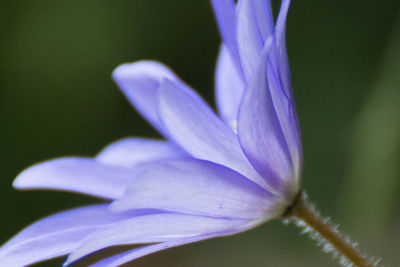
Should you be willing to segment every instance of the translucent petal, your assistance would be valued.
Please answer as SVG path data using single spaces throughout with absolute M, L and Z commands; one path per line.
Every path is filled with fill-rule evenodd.
M 116 267 L 152 253 L 171 248 L 191 243 L 197 242 L 199 241 L 216 237 L 228 235 L 236 233 L 237 232 L 228 231 L 222 232 L 215 234 L 206 234 L 193 237 L 177 239 L 164 242 L 152 245 L 149 245 L 127 251 L 102 260 L 90 266 L 93 267 L 100 267 L 105 266 L 112 267 Z
M 160 88 L 160 95 L 159 108 L 160 116 L 169 138 L 174 141 L 190 154 L 196 158 L 211 161 L 231 168 L 257 183 L 263 185 L 265 182 L 254 169 L 247 160 L 242 151 L 237 137 L 231 129 L 226 124 L 222 122 L 201 98 L 194 91 L 187 87 L 183 87 L 168 80 L 164 80 Z
M 126 138 L 112 143 L 103 149 L 96 157 L 97 160 L 103 163 L 116 165 L 124 167 L 133 168 L 133 169 L 145 163 L 168 158 L 179 158 L 188 156 L 183 150 L 170 142 L 162 140 L 155 140 L 139 138 Z
M 190 237 L 194 237 L 202 234 L 211 233 L 216 233 L 229 230 L 233 230 L 243 225 L 246 221 L 238 220 L 217 219 L 205 217 L 177 214 L 157 214 L 152 215 L 136 217 L 132 219 L 119 222 L 98 231 L 87 237 L 85 241 L 70 254 L 65 264 L 65 266 L 93 252 L 115 245 L 163 242 L 179 238 Z
M 116 68 L 113 73 L 113 77 L 116 82 L 132 105 L 159 131 L 163 134 L 163 129 L 160 123 L 157 110 L 158 89 L 162 78 L 167 78 L 171 80 L 177 81 L 179 80 L 175 74 L 167 67 L 158 62 L 152 61 L 141 61 L 133 63 L 124 64 Z
M 261 60 L 255 76 L 247 90 L 240 108 L 238 127 L 238 133 L 242 147 L 247 157 L 254 167 L 266 180 L 271 187 L 287 196 L 289 195 L 287 182 L 293 176 L 291 161 L 287 145 L 272 99 L 267 77 L 267 58 L 270 46 L 264 49 L 262 60 Z
M 240 68 L 240 64 L 237 43 L 236 31 L 237 17 L 236 12 L 236 8 L 235 4 L 233 0 L 211 0 L 216 18 L 218 23 L 219 28 L 223 41 L 226 45 L 232 56 L 233 61 L 236 67 Z
M 293 99 L 293 95 L 291 85 L 291 81 L 287 51 L 286 46 L 286 24 L 287 16 L 291 0 L 282 0 L 280 9 L 277 20 L 275 34 L 276 59 L 278 67 L 280 79 L 284 90 L 286 94 L 289 98 Z
M 255 14 L 255 8 L 253 4 L 253 0 L 243 0 L 239 2 L 238 9 L 237 36 L 238 42 L 238 49 L 242 67 L 244 73 L 248 83 L 251 79 L 252 81 L 252 76 L 256 73 L 264 43 L 263 37 L 260 33 L 258 26 L 257 16 Z
M 137 171 L 124 196 L 113 203 L 112 209 L 116 211 L 145 208 L 152 208 L 185 213 L 196 214 L 214 217 L 226 217 L 240 219 L 268 218 L 276 215 L 276 211 L 268 209 L 277 207 L 276 198 L 271 194 L 256 184 L 234 171 L 223 166 L 211 162 L 191 159 L 166 160 L 144 166 Z
M 29 226 L 19 233 L 0 248 L 0 266 L 23 266 L 67 254 L 79 245 L 82 239 L 97 230 L 116 222 L 130 218 L 135 215 L 148 214 L 150 211 L 139 211 L 119 213 L 113 213 L 108 210 L 107 205 L 94 205 L 61 212 L 43 219 Z
M 274 32 L 274 23 L 272 13 L 270 0 L 252 0 L 253 3 L 255 16 L 251 16 L 257 19 L 257 25 L 261 36 L 264 43 Z
M 127 185 L 132 178 L 132 170 L 127 168 L 101 163 L 95 159 L 87 158 L 69 157 L 71 158 L 62 158 L 51 160 L 33 165 L 22 172 L 13 182 L 13 186 L 18 189 L 51 189 L 71 191 L 87 194 L 108 199 L 115 199 L 121 197 Z
M 232 130 L 236 131 L 237 115 L 239 107 L 245 88 L 245 86 L 228 50 L 225 45 L 222 45 L 220 51 L 216 71 L 216 77 L 215 86 L 216 100 L 218 109 L 220 116 L 224 121 Z

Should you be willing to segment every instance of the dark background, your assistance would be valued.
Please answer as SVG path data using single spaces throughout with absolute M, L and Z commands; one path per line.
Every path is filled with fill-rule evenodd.
M 205 0 L 154 0 L 150 1 L 126 0 L 55 1 L 51 0 L 23 1 L 0 0 L 0 140 L 1 144 L 0 165 L 0 243 L 4 242 L 20 229 L 41 217 L 62 210 L 97 201 L 85 196 L 56 192 L 17 192 L 10 187 L 13 179 L 22 169 L 36 162 L 63 155 L 93 155 L 112 140 L 128 136 L 159 136 L 131 107 L 111 79 L 111 71 L 119 64 L 140 59 L 157 59 L 172 67 L 181 77 L 195 88 L 214 106 L 213 77 L 215 61 L 220 40 L 209 2 Z M 293 0 L 288 22 L 287 37 L 294 91 L 302 129 L 304 148 L 304 165 L 303 186 L 322 213 L 328 216 L 373 256 L 383 257 L 385 265 L 396 266 L 400 260 L 398 249 L 400 245 L 400 211 L 398 206 L 400 187 L 400 6 L 398 0 L 371 0 L 301 1 Z M 133 266 L 337 266 L 334 262 L 293 226 L 274 221 L 248 232 L 236 236 L 205 241 L 148 256 L 135 262 Z M 58 266 L 63 260 L 57 260 L 38 266 Z M 274 1 L 274 8 L 278 8 L 278 1 Z

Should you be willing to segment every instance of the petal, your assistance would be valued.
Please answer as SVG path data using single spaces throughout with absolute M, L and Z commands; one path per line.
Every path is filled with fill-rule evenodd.
M 112 143 L 103 149 L 96 157 L 97 160 L 103 163 L 116 165 L 124 167 L 135 168 L 145 163 L 168 158 L 177 158 L 186 157 L 187 155 L 183 150 L 170 142 L 159 140 L 154 140 L 138 138 L 126 138 Z
M 257 23 L 259 31 L 263 41 L 264 43 L 274 32 L 274 23 L 272 13 L 270 0 L 250 0 L 253 2 L 255 17 L 257 19 Z
M 264 45 L 263 37 L 260 33 L 258 26 L 257 17 L 255 14 L 255 8 L 253 4 L 253 0 L 243 0 L 239 2 L 238 9 L 237 37 L 238 41 L 238 49 L 242 67 L 247 81 L 252 80 L 252 76 L 257 72 L 258 63 L 260 59 L 260 55 Z
M 63 190 L 77 192 L 91 195 L 108 199 L 114 199 L 122 196 L 125 189 L 132 177 L 132 173 L 131 169 L 101 163 L 91 158 L 84 158 L 73 157 L 69 158 L 62 158 L 48 161 L 34 165 L 23 171 L 13 182 L 13 186 L 18 189 L 50 189 Z
M 142 216 L 119 222 L 98 231 L 89 236 L 82 242 L 80 246 L 71 253 L 64 264 L 67 265 L 91 253 L 111 246 L 129 244 L 137 244 L 146 243 L 163 242 L 174 239 L 188 237 L 193 237 L 201 234 L 210 233 L 215 233 L 239 228 L 246 222 L 241 220 L 235 220 L 219 219 L 197 216 L 177 214 L 156 214 L 154 215 Z
M 290 198 L 286 182 L 293 176 L 291 161 L 286 141 L 281 128 L 272 99 L 267 77 L 267 57 L 270 46 L 267 46 L 264 50 L 261 62 L 254 78 L 247 90 L 240 108 L 238 126 L 238 134 L 244 151 L 247 157 L 254 167 L 267 181 L 270 186 L 288 198 Z
M 287 51 L 286 46 L 286 25 L 287 15 L 289 8 L 290 4 L 290 0 L 282 0 L 281 5 L 280 11 L 277 20 L 275 34 L 276 58 L 276 62 L 277 61 L 280 79 L 286 94 L 289 98 L 293 99 L 293 95 L 291 85 L 291 81 Z
M 140 112 L 142 116 L 146 118 L 156 129 L 162 133 L 163 129 L 160 123 L 156 108 L 157 106 L 157 99 L 158 89 L 162 78 L 167 78 L 171 80 L 177 81 L 179 80 L 173 72 L 167 67 L 155 61 L 140 61 L 134 63 L 121 65 L 114 70 L 113 77 L 116 82 L 132 105 Z
M 228 167 L 239 172 L 246 177 L 261 185 L 266 184 L 263 180 L 249 163 L 243 153 L 236 135 L 226 124 L 221 121 L 196 93 L 189 88 L 179 85 L 168 80 L 164 80 L 161 85 L 160 89 L 159 110 L 160 116 L 169 138 L 173 140 L 194 157 L 214 162 Z
M 130 218 L 139 212 L 128 212 L 116 214 L 109 211 L 106 205 L 95 205 L 74 209 L 56 214 L 43 219 L 29 226 L 22 231 L 0 248 L 0 266 L 23 266 L 67 254 L 80 244 L 81 240 L 86 236 L 103 227 L 122 220 Z
M 217 64 L 216 71 L 216 92 L 216 97 L 218 110 L 221 118 L 236 132 L 237 116 L 240 103 L 244 92 L 245 86 L 228 50 L 225 45 L 222 45 L 220 51 Z
M 302 164 L 302 149 L 299 126 L 294 102 L 288 98 L 284 92 L 277 73 L 272 68 L 268 68 L 268 83 L 270 90 L 272 100 L 279 123 L 289 152 L 293 174 L 287 181 L 292 189 L 292 194 L 297 194 L 300 185 L 300 181 Z
M 256 184 L 234 171 L 223 166 L 205 161 L 191 159 L 179 160 L 166 160 L 144 166 L 137 171 L 123 198 L 115 201 L 111 207 L 115 211 L 134 209 L 150 208 L 215 217 L 220 217 L 238 219 L 268 218 L 282 214 L 284 210 L 275 210 L 281 207 L 274 196 Z
M 232 55 L 234 61 L 237 67 L 240 67 L 239 60 L 238 50 L 237 46 L 236 29 L 237 18 L 236 13 L 236 8 L 235 4 L 233 0 L 211 0 L 219 28 L 223 41 L 227 46 L 228 49 Z
M 289 111 L 286 112 L 287 124 L 291 126 L 283 126 L 283 130 L 287 137 L 289 148 L 293 148 L 291 152 L 295 167 L 298 179 L 299 179 L 302 165 L 302 148 L 300 127 L 295 106 L 291 84 L 291 79 L 290 75 L 289 64 L 286 46 L 286 24 L 287 16 L 291 0 L 283 0 L 277 20 L 275 33 L 276 59 L 278 67 L 279 79 L 281 86 L 290 102 L 286 104 Z
M 222 232 L 214 234 L 206 234 L 193 237 L 177 239 L 164 242 L 156 244 L 133 249 L 113 256 L 102 260 L 90 266 L 93 267 L 99 267 L 103 266 L 114 267 L 120 266 L 124 264 L 134 260 L 152 253 L 171 248 L 208 239 L 233 234 L 230 230 L 225 232 Z
M 271 92 L 277 92 L 273 97 L 278 116 L 289 148 L 295 173 L 294 181 L 299 187 L 302 165 L 302 148 L 300 128 L 293 96 L 287 51 L 286 46 L 286 24 L 287 16 L 291 0 L 282 0 L 280 9 L 277 20 L 275 31 L 275 54 L 272 60 L 276 61 L 277 69 L 277 74 L 273 74 L 269 73 L 269 75 L 276 78 L 270 80 Z

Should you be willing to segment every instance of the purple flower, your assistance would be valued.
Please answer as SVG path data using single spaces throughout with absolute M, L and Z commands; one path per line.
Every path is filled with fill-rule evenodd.
M 148 244 L 97 262 L 95 266 L 117 266 L 145 255 L 168 248 L 215 237 L 230 235 L 247 230 L 283 214 L 292 203 L 299 191 L 302 157 L 300 133 L 293 97 L 285 41 L 285 23 L 290 0 L 283 0 L 275 26 L 269 0 L 242 0 L 235 6 L 234 0 L 212 0 L 223 41 L 216 71 L 216 93 L 219 116 L 215 114 L 203 99 L 166 67 L 157 62 L 143 61 L 119 66 L 113 73 L 113 77 L 133 106 L 162 134 L 166 137 L 167 141 L 136 138 L 127 138 L 111 144 L 93 158 L 72 157 L 56 159 L 34 165 L 21 173 L 12 184 L 19 189 L 51 189 L 72 191 L 106 199 L 111 203 L 83 207 L 59 213 L 41 220 L 26 228 L 0 248 L 0 266 L 21 266 L 63 255 L 69 254 L 65 266 L 98 250 L 121 244 Z

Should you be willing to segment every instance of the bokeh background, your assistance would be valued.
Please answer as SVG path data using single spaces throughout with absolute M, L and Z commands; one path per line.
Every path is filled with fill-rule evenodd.
M 36 162 L 64 155 L 93 155 L 111 141 L 128 136 L 159 136 L 130 106 L 111 79 L 111 71 L 120 63 L 142 59 L 157 59 L 169 65 L 214 105 L 213 86 L 214 66 L 220 40 L 209 2 L 205 0 L 150 0 L 109 0 L 46 0 L 28 1 L 0 0 L 0 119 L 1 123 L 0 186 L 0 243 L 4 242 L 20 229 L 37 219 L 54 212 L 99 201 L 82 195 L 56 192 L 19 192 L 12 189 L 11 182 L 22 169 Z M 340 225 L 340 229 L 361 243 L 361 248 L 370 255 L 382 257 L 387 266 L 399 266 L 400 228 L 400 33 L 400 5 L 398 0 L 373 0 L 299 1 L 293 0 L 288 22 L 288 45 L 295 97 L 301 124 L 304 146 L 304 187 L 321 212 Z M 143 258 L 130 265 L 139 266 L 338 266 L 333 261 L 292 225 L 286 226 L 277 220 L 248 232 L 235 236 L 211 240 L 169 250 Z M 57 259 L 37 266 L 59 266 L 64 259 Z M 278 1 L 273 1 L 274 9 L 278 8 Z

